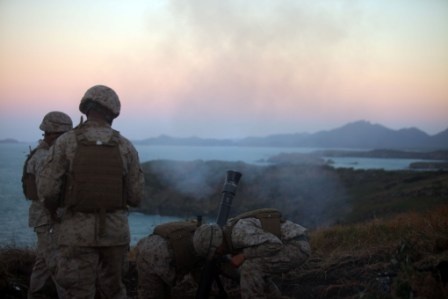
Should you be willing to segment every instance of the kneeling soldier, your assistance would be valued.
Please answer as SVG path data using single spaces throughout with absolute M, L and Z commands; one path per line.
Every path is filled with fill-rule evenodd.
M 228 254 L 232 255 L 231 261 L 234 267 L 238 267 L 240 271 L 240 280 L 241 298 L 281 298 L 281 292 L 272 279 L 272 275 L 284 273 L 301 265 L 309 258 L 311 251 L 306 234 L 307 230 L 300 225 L 281 218 L 280 212 L 274 209 L 259 209 L 242 214 L 229 220 L 222 229 L 216 224 L 204 224 L 196 230 L 193 240 L 195 250 L 201 256 L 207 257 Z

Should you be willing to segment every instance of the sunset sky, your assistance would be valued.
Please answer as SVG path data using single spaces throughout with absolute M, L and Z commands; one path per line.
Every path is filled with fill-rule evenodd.
M 237 138 L 284 133 L 316 132 L 335 128 L 357 120 L 365 120 L 394 129 L 416 127 L 432 135 L 448 129 L 448 0 L 253 0 L 185 0 L 181 1 L 157 0 L 94 0 L 63 1 L 59 0 L 0 0 L 0 139 L 13 138 L 23 141 L 34 141 L 42 137 L 38 127 L 44 115 L 51 110 L 65 111 L 77 124 L 81 115 L 78 109 L 79 101 L 88 88 L 97 84 L 109 85 L 118 93 L 122 104 L 121 114 L 113 126 L 132 141 L 165 134 L 176 137 L 190 137 Z

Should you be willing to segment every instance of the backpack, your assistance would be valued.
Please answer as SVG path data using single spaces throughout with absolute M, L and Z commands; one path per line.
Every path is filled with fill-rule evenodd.
M 27 168 L 29 160 L 31 159 L 36 152 L 38 148 L 36 148 L 32 150 L 31 149 L 29 154 L 28 154 L 23 166 L 23 171 L 21 180 L 22 184 L 23 193 L 24 193 L 26 199 L 29 200 L 37 201 L 38 199 L 36 182 L 36 178 L 35 175 L 27 172 Z
M 174 257 L 174 263 L 177 270 L 186 273 L 190 272 L 197 264 L 201 258 L 197 257 L 192 241 L 194 233 L 197 228 L 197 223 L 184 221 L 179 221 L 175 222 L 171 222 L 162 224 L 156 226 L 153 233 L 162 237 L 168 241 L 169 246 L 173 249 Z

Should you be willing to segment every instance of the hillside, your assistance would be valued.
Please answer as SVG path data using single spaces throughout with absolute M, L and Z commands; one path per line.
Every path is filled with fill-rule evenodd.
M 313 231 L 310 235 L 311 244 L 314 251 L 311 259 L 301 268 L 278 279 L 283 283 L 283 290 L 293 298 L 426 298 L 431 299 L 448 298 L 448 216 L 448 205 L 444 205 L 426 212 L 411 212 L 398 214 L 387 220 L 380 217 L 374 220 L 352 225 L 339 225 L 332 227 Z
M 350 298 L 415 298 L 440 299 L 448 297 L 448 216 L 448 204 L 425 212 L 411 212 L 398 214 L 386 220 L 381 218 L 356 224 L 335 226 L 313 230 L 309 234 L 312 252 L 310 259 L 297 270 L 273 278 L 284 294 L 290 298 L 311 299 Z M 5 299 L 14 298 L 25 298 L 34 257 L 34 251 L 29 249 L 0 248 L 0 292 Z M 126 274 L 125 279 L 129 298 L 137 298 L 137 273 L 131 250 L 129 270 Z M 195 286 L 190 283 L 184 283 L 175 288 L 176 298 L 194 298 Z M 225 281 L 230 299 L 239 299 L 237 285 Z M 55 290 L 49 287 L 49 293 Z
M 352 223 L 412 210 L 420 211 L 448 202 L 448 171 L 398 171 L 335 169 L 329 166 L 310 163 L 295 164 L 289 163 L 266 166 L 251 165 L 240 162 L 202 161 L 184 162 L 159 160 L 143 163 L 146 182 L 146 199 L 141 205 L 141 211 L 152 214 L 171 215 L 189 218 L 202 215 L 214 220 L 217 214 L 226 171 L 230 169 L 240 171 L 243 175 L 232 206 L 231 216 L 248 210 L 265 207 L 272 207 L 284 211 L 285 216 L 310 228 L 325 226 L 337 223 Z
M 155 161 L 144 164 L 148 199 L 143 206 L 148 212 L 157 210 L 190 218 L 200 213 L 214 219 L 220 199 L 220 195 L 226 169 L 240 170 L 243 174 L 232 209 L 232 214 L 258 207 L 277 207 L 283 211 L 284 216 L 309 227 L 312 256 L 304 265 L 295 271 L 274 277 L 284 294 L 291 298 L 311 299 L 332 298 L 447 298 L 448 290 L 448 206 L 448 172 L 382 171 L 365 171 L 349 169 L 336 170 L 326 166 L 289 164 L 263 167 L 236 162 L 232 163 L 215 161 L 209 162 L 196 161 L 192 162 Z M 26 298 L 29 279 L 35 255 L 34 248 L 0 248 L 0 292 L 4 298 Z M 131 249 L 129 269 L 125 278 L 129 298 L 137 298 L 137 274 Z M 178 298 L 194 298 L 195 286 L 188 279 L 175 289 Z M 237 284 L 226 281 L 230 299 L 239 298 Z M 48 293 L 55 292 L 50 287 Z
M 356 121 L 337 128 L 313 133 L 302 133 L 278 134 L 260 137 L 249 137 L 238 139 L 222 139 L 190 137 L 188 138 L 179 138 L 162 135 L 158 137 L 141 140 L 135 140 L 134 144 L 157 145 L 211 146 L 251 146 L 274 147 L 302 147 L 325 148 L 377 149 L 400 149 L 437 150 L 448 148 L 448 129 L 434 135 L 429 135 L 417 128 L 407 128 L 395 130 L 386 127 L 379 124 L 375 124 L 365 121 Z

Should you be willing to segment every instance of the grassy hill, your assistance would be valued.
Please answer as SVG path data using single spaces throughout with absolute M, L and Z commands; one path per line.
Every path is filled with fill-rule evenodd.
M 316 165 L 289 165 L 255 166 L 237 162 L 233 163 L 215 161 L 209 162 L 196 161 L 192 162 L 156 161 L 144 164 L 148 200 L 141 207 L 149 212 L 157 211 L 168 215 L 183 211 L 181 216 L 192 217 L 200 213 L 211 217 L 216 213 L 226 170 L 231 169 L 241 171 L 243 175 L 232 209 L 233 214 L 259 207 L 275 207 L 281 209 L 286 217 L 310 227 L 310 240 L 313 252 L 311 258 L 299 269 L 275 278 L 285 295 L 296 298 L 448 298 L 448 173 L 441 171 L 395 171 L 339 169 Z M 0 248 L 0 292 L 4 298 L 25 298 L 34 257 L 34 250 L 25 248 Z M 130 267 L 125 280 L 130 298 L 136 298 L 136 272 L 131 250 Z M 194 288 L 180 290 L 184 298 L 191 298 L 185 294 L 194 294 Z M 234 286 L 229 289 L 231 298 L 238 298 L 238 291 Z
M 399 171 L 336 169 L 325 165 L 315 164 L 313 160 L 309 163 L 295 164 L 285 163 L 267 166 L 257 166 L 240 162 L 200 161 L 185 162 L 160 160 L 149 162 L 143 164 L 146 181 L 146 199 L 141 206 L 141 210 L 146 213 L 178 216 L 190 218 L 200 214 L 214 219 L 218 211 L 225 174 L 228 169 L 240 171 L 243 175 L 232 205 L 231 216 L 256 208 L 271 207 L 281 210 L 284 216 L 309 228 L 314 228 L 341 223 L 350 223 L 383 217 L 411 210 L 422 211 L 444 203 L 448 203 L 448 171 Z
M 396 215 L 386 220 L 381 218 L 361 223 L 346 225 L 338 225 L 328 228 L 315 230 L 311 233 L 310 238 L 314 256 L 300 269 L 283 277 L 283 287 L 294 298 L 448 298 L 448 205 L 444 205 L 425 212 L 409 212 Z
M 448 204 L 425 212 L 410 212 L 396 215 L 386 220 L 380 218 L 362 223 L 341 225 L 313 230 L 310 234 L 310 241 L 313 252 L 311 258 L 299 269 L 274 278 L 285 294 L 292 298 L 312 299 L 329 298 L 424 298 L 432 299 L 448 297 Z M 25 298 L 35 253 L 31 249 L 0 248 L 0 291 L 5 298 Z M 132 254 L 130 268 L 125 280 L 130 298 L 136 298 L 136 272 Z M 179 291 L 187 298 L 192 298 L 195 290 L 191 288 Z M 231 298 L 238 298 L 236 287 L 228 289 Z

